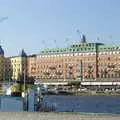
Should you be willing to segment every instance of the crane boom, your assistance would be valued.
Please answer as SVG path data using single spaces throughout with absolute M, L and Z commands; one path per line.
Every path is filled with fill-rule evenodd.
M 2 22 L 7 19 L 9 18 L 7 17 L 2 17 L 1 19 L 0 17 L 0 22 Z

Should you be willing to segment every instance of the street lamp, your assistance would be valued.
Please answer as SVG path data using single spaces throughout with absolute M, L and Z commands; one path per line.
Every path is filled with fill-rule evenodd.
M 25 88 L 26 76 L 26 72 L 24 68 L 24 95 L 25 93 Z
M 81 81 L 83 81 L 83 62 L 84 61 L 80 60 L 80 64 L 81 68 L 80 73 L 81 77 Z
M 69 71 L 69 78 L 72 79 L 72 73 L 73 65 L 71 64 L 68 65 Z

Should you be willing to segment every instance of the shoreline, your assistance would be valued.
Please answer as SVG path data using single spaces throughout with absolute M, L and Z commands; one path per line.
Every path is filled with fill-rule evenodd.
M 67 113 L 65 112 L 61 113 L 63 112 L 58 113 L 54 112 L 43 112 L 45 113 L 41 112 L 0 112 L 1 120 L 22 120 L 20 119 L 25 120 L 57 120 L 55 119 L 60 120 L 109 120 L 107 119 L 114 120 L 118 120 L 120 119 L 120 115 L 112 114 L 101 114 L 97 113 L 99 114 L 95 113 Z
M 73 93 L 57 93 L 59 94 L 54 93 L 44 94 L 47 95 L 53 95 L 60 96 L 58 95 L 69 96 L 118 96 L 119 98 L 120 94 L 116 93 L 81 93 L 75 92 Z

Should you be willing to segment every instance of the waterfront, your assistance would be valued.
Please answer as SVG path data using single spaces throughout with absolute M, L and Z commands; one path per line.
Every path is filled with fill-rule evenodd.
M 47 113 L 31 112 L 0 112 L 0 116 L 1 116 L 0 120 L 22 120 L 20 119 L 25 120 L 119 120 L 120 118 L 120 116 L 119 115 L 115 115 L 111 114 L 113 115 L 103 114 L 87 114 L 71 113 Z
M 42 107 L 45 108 L 46 108 L 51 111 L 60 112 L 75 112 L 92 113 L 105 113 L 116 114 L 120 114 L 120 97 L 118 96 L 59 96 L 51 95 L 47 95 L 43 97 L 43 102 Z

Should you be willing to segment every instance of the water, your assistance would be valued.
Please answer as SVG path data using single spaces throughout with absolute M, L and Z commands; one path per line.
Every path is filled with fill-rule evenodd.
M 23 105 L 23 98 L 19 97 L 5 96 L 0 96 L 0 111 L 20 111 L 24 110 Z
M 52 111 L 59 112 L 79 112 L 96 113 L 107 113 L 120 114 L 120 97 L 116 96 L 103 97 L 101 96 L 97 97 L 99 96 L 94 96 L 88 97 L 90 96 L 85 97 L 81 96 L 54 96 L 50 95 L 52 96 L 47 95 L 49 96 L 44 96 L 43 100 L 44 100 L 43 104 L 42 105 L 43 108 L 47 108 Z

